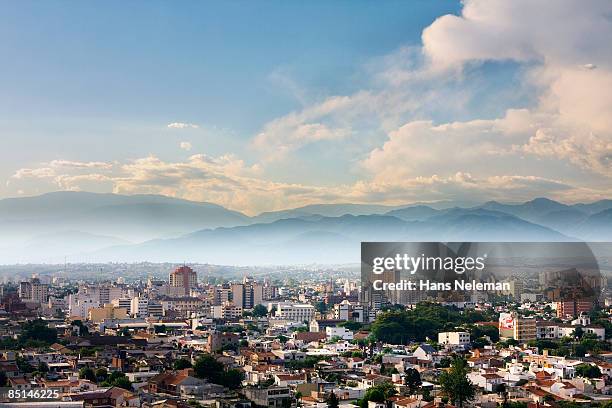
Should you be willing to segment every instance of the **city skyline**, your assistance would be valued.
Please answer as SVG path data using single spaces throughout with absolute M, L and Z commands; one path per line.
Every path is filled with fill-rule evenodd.
M 611 197 L 612 103 L 609 94 L 612 72 L 608 41 L 612 34 L 610 2 L 539 2 L 466 1 L 389 3 L 379 8 L 370 3 L 251 4 L 186 3 L 176 8 L 162 2 L 114 4 L 102 11 L 91 5 L 46 5 L 8 4 L 0 25 L 4 40 L 0 45 L 5 61 L 0 74 L 0 131 L 5 135 L 0 156 L 0 198 L 35 195 L 56 190 L 159 194 L 214 203 L 250 215 L 309 204 L 349 202 L 393 205 L 435 200 L 524 201 L 543 196 L 566 202 L 588 202 Z

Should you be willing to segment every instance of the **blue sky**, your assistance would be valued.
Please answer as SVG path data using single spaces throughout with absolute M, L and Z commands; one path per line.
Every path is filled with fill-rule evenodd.
M 589 84 L 606 84 L 609 79 L 604 45 L 593 44 L 587 52 L 574 50 L 572 44 L 593 33 L 542 21 L 542 27 L 529 20 L 533 15 L 545 18 L 545 7 L 559 7 L 558 13 L 573 12 L 574 3 L 530 9 L 529 2 L 467 1 L 465 6 L 456 1 L 170 2 L 170 1 L 105 2 L 104 7 L 89 2 L 7 2 L 0 17 L 0 197 L 37 194 L 65 188 L 126 193 L 152 192 L 215 202 L 250 213 L 317 202 L 355 201 L 389 203 L 458 198 L 526 199 L 534 195 L 547 195 L 567 200 L 594 199 L 608 195 L 609 175 L 606 160 L 609 123 L 595 124 L 593 129 L 583 129 L 590 116 L 608 108 L 608 99 L 603 99 L 585 112 L 568 112 L 558 107 L 570 96 L 577 97 L 566 85 L 571 77 Z M 488 149 L 480 153 L 505 158 L 493 166 L 477 165 L 471 157 L 448 163 L 442 145 L 465 139 L 464 127 L 482 137 L 471 142 Z M 604 141 L 595 153 L 582 146 L 579 134 L 594 134 Z M 606 3 L 597 3 L 581 11 L 589 22 L 607 13 Z M 507 134 L 508 111 L 520 113 L 520 128 Z M 584 79 L 567 67 L 583 67 L 597 61 L 597 68 Z M 430 135 L 443 133 L 445 140 L 423 145 Z M 595 24 L 599 35 L 608 33 L 609 23 Z M 540 33 L 547 24 L 559 40 Z M 386 167 L 387 162 L 400 160 L 397 172 Z M 548 138 L 534 138 L 539 128 Z M 384 146 L 400 145 L 390 153 Z M 456 146 L 459 151 L 471 148 L 463 144 Z

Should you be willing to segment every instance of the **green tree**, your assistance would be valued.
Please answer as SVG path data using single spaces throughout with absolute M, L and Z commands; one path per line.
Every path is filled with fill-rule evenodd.
M 264 306 L 260 304 L 259 304 L 255 306 L 252 311 L 252 315 L 255 317 L 262 317 L 267 316 L 268 312 L 267 308 Z
M 48 327 L 47 323 L 41 319 L 28 321 L 23 324 L 21 333 L 19 337 L 19 342 L 22 344 L 26 344 L 29 342 L 38 342 L 44 345 L 50 345 L 57 342 L 57 330 L 53 328 Z
M 101 382 L 106 380 L 108 377 L 108 372 L 106 368 L 104 367 L 99 367 L 95 372 L 95 376 L 97 380 L 97 382 Z
M 583 328 L 580 325 L 573 330 L 572 336 L 577 339 L 581 339 L 584 334 L 585 333 Z
M 127 390 L 132 390 L 132 385 L 130 381 L 124 373 L 117 371 L 113 371 L 104 382 L 101 383 L 102 386 L 113 386 L 126 389 Z
M 89 367 L 84 367 L 79 370 L 79 378 L 81 379 L 85 379 L 94 382 L 96 382 L 96 378 L 95 373 L 93 369 Z
M 500 383 L 494 388 L 494 392 L 495 392 L 503 398 L 503 402 L 502 406 L 505 408 L 508 406 L 508 394 L 507 390 L 506 385 L 505 383 Z
M 404 383 L 408 388 L 411 395 L 415 394 L 420 386 L 422 385 L 422 381 L 420 375 L 420 374 L 417 370 L 413 368 L 407 369 L 405 374 Z
M 181 359 L 176 360 L 173 365 L 174 370 L 181 370 L 192 367 L 192 365 L 190 361 L 184 358 L 179 358 Z
M 463 407 L 463 404 L 474 399 L 475 395 L 475 390 L 473 385 L 467 377 L 468 370 L 465 360 L 461 358 L 455 358 L 449 370 L 444 372 L 440 376 L 439 381 L 443 394 L 454 404 Z
M 589 364 L 585 363 L 577 366 L 575 370 L 578 375 L 582 377 L 589 378 L 600 378 L 602 374 L 601 373 L 600 369 L 596 366 Z
M 327 400 L 327 404 L 328 408 L 339 408 L 339 400 L 337 396 L 332 391 Z

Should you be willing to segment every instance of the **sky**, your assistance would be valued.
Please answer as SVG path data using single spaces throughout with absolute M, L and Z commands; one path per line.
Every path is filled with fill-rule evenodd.
M 128 194 L 153 193 L 215 203 L 249 214 L 319 203 L 352 203 L 403 204 L 441 200 L 480 201 L 522 201 L 543 196 L 567 202 L 590 201 L 612 197 L 612 5 L 609 1 L 530 0 L 400 1 L 232 1 L 228 2 L 112 1 L 99 4 L 55 0 L 4 3 L 0 24 L 0 198 L 35 195 L 60 189 Z

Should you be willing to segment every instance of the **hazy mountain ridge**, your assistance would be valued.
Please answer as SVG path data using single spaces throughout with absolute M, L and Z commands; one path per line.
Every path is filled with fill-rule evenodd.
M 0 263 L 31 261 L 40 262 L 57 262 L 67 256 L 85 261 L 140 260 L 164 261 L 169 260 L 214 262 L 230 264 L 336 262 L 354 262 L 358 260 L 359 241 L 503 241 L 612 240 L 612 200 L 601 200 L 593 203 L 568 205 L 544 198 L 540 198 L 523 203 L 508 204 L 492 202 L 467 207 L 453 206 L 451 202 L 397 206 L 358 204 L 323 204 L 265 213 L 250 217 L 215 204 L 198 202 L 153 195 L 125 195 L 72 192 L 59 192 L 33 197 L 0 200 Z

